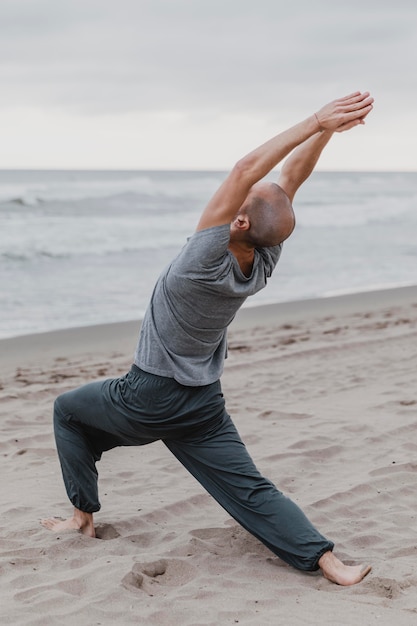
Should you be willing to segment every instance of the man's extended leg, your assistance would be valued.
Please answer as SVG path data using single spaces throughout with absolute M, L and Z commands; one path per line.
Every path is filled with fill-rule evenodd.
M 322 567 L 323 573 L 332 581 L 341 584 L 352 584 L 359 581 L 366 573 L 361 566 L 345 569 L 347 567 L 332 555 L 333 544 L 317 531 L 297 505 L 279 491 L 271 482 L 260 475 L 239 436 L 229 416 L 225 413 L 224 418 L 220 426 L 209 433 L 180 440 L 164 440 L 165 444 L 190 472 L 225 509 L 237 521 L 283 560 L 301 570 L 313 571 Z

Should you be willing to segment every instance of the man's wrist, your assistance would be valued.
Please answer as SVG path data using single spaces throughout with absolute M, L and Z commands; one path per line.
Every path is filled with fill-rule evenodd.
M 325 129 L 321 124 L 319 119 L 317 113 L 314 113 L 314 117 L 318 127 L 318 131 L 323 132 Z

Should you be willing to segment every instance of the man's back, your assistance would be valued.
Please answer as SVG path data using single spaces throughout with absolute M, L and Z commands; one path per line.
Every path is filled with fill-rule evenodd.
M 230 225 L 222 225 L 199 231 L 192 236 L 176 258 L 160 277 L 155 288 L 143 322 L 134 363 L 142 369 L 154 374 L 176 379 L 180 384 L 196 386 L 209 384 L 220 378 L 227 350 L 226 339 L 227 328 L 246 298 L 264 287 L 280 256 L 281 246 L 256 250 L 251 276 L 244 276 L 237 261 L 228 249 L 230 234 Z

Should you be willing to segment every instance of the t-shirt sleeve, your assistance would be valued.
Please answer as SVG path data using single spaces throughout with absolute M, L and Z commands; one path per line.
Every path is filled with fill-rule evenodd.
M 269 277 L 272 273 L 279 260 L 282 251 L 283 243 L 275 246 L 270 247 L 266 247 L 258 249 L 258 251 L 262 257 L 266 271 L 266 275 Z

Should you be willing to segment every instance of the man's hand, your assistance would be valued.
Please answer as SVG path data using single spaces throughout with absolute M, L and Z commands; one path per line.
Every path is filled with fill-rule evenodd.
M 369 94 L 369 92 L 356 92 L 345 97 L 334 100 L 320 109 L 315 115 L 320 130 L 329 130 L 335 132 L 342 132 L 360 124 L 364 124 L 364 119 L 372 109 L 374 100 Z

